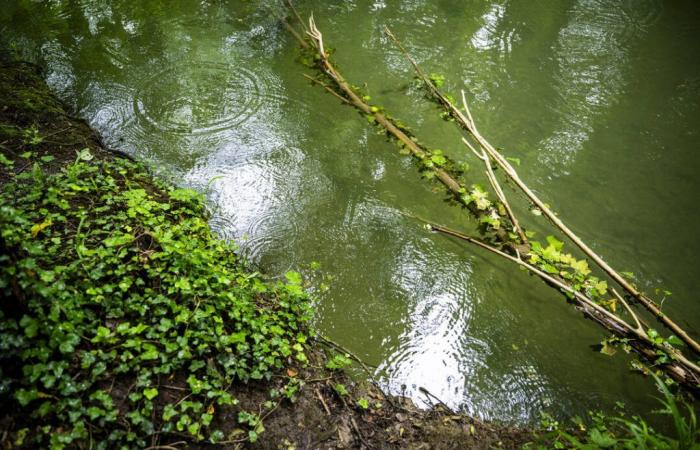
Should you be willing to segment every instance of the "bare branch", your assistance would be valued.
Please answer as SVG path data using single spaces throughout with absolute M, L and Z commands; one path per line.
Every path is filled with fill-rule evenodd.
M 625 308 L 632 318 L 634 319 L 637 326 L 637 330 L 641 332 L 645 330 L 640 320 L 635 312 L 631 308 L 626 300 L 618 293 L 616 289 L 612 288 L 610 290 L 612 293 Z
M 308 79 L 312 82 L 321 86 L 325 89 L 330 93 L 343 102 L 347 104 L 351 104 L 351 102 L 347 99 L 342 96 L 337 92 L 329 86 L 321 81 L 306 74 L 302 74 L 304 77 Z
M 386 29 L 387 34 L 397 45 L 410 61 L 418 75 L 432 94 L 452 116 L 458 124 L 474 138 L 477 142 L 502 169 L 521 190 L 542 212 L 545 217 L 575 244 L 609 276 L 626 291 L 631 295 L 660 321 L 671 330 L 691 348 L 696 354 L 700 354 L 700 344 L 660 309 L 656 303 L 637 289 L 608 264 L 577 235 L 522 181 L 514 168 L 478 131 L 467 105 L 466 97 L 463 93 L 463 101 L 468 118 L 428 79 L 415 61 L 391 32 Z

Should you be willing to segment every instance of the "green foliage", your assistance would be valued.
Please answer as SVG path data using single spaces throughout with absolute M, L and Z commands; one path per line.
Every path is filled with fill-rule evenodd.
M 531 240 L 531 251 L 529 257 L 529 262 L 544 271 L 553 275 L 559 276 L 570 283 L 573 289 L 582 293 L 611 311 L 616 312 L 618 307 L 616 299 L 609 299 L 605 297 L 608 290 L 607 282 L 592 275 L 586 260 L 578 260 L 570 254 L 563 251 L 564 244 L 553 236 L 546 236 L 547 246 L 545 247 L 539 242 Z
M 334 370 L 339 370 L 344 368 L 350 365 L 352 361 L 350 360 L 349 355 L 345 355 L 335 354 L 332 358 L 328 360 L 325 366 L 329 369 Z
M 155 433 L 175 433 L 195 441 L 222 441 L 223 433 L 212 426 L 217 410 L 236 406 L 235 387 L 250 380 L 268 379 L 292 358 L 305 362 L 306 325 L 310 317 L 309 302 L 301 287 L 299 273 L 287 272 L 288 283 L 266 281 L 256 274 L 246 273 L 236 255 L 234 246 L 212 237 L 206 221 L 203 201 L 195 191 L 160 186 L 140 166 L 124 160 L 93 162 L 89 152 L 79 152 L 76 162 L 57 174 L 46 175 L 38 163 L 5 186 L 0 194 L 0 290 L 5 300 L 0 311 L 0 401 L 20 411 L 27 419 L 23 442 L 32 447 L 57 449 L 98 442 L 95 448 L 146 447 Z M 254 441 L 263 428 L 260 420 L 244 420 L 250 427 L 249 440 Z M 181 379 L 179 390 L 169 391 L 164 385 L 176 384 Z M 299 385 L 289 386 L 287 396 L 292 398 Z
M 443 75 L 436 73 L 431 73 L 428 77 L 430 81 L 436 88 L 440 88 L 444 85 L 445 81 L 445 77 Z
M 447 188 L 449 200 L 454 201 L 471 210 L 476 216 L 485 232 L 500 230 L 505 212 L 500 204 L 496 208 L 492 208 L 493 204 L 488 198 L 487 192 L 477 186 L 473 186 L 471 191 L 467 191 L 466 184 L 462 175 L 470 169 L 468 164 L 458 162 L 443 154 L 442 150 L 437 149 L 429 150 L 413 135 L 409 127 L 405 126 L 401 121 L 387 114 L 381 106 L 369 105 L 369 113 L 363 114 L 368 123 L 375 126 L 380 134 L 384 134 L 399 146 L 399 153 L 403 155 L 412 155 L 417 161 L 423 178 L 434 181 L 441 174 L 448 174 L 461 188 L 460 194 Z M 333 86 L 337 82 L 328 76 L 319 56 L 312 48 L 302 50 L 299 61 L 307 67 L 316 69 L 316 78 L 324 81 L 329 85 Z M 403 141 L 398 139 L 378 122 L 376 116 L 379 112 L 421 148 L 422 153 L 414 154 Z M 445 78 L 442 74 L 432 73 L 428 77 L 429 81 L 437 88 L 441 88 L 445 82 Z M 359 86 L 352 85 L 351 89 L 365 102 L 369 102 L 372 98 L 362 91 Z M 450 113 L 440 115 L 444 120 L 453 120 Z M 450 103 L 455 103 L 454 98 L 448 94 L 443 94 Z M 417 84 L 424 86 L 423 79 L 417 78 Z M 340 90 L 337 95 L 347 96 Z
M 471 190 L 462 195 L 462 199 L 465 204 L 469 204 L 473 203 L 479 211 L 484 211 L 490 208 L 492 204 L 488 198 L 488 194 L 481 186 L 477 185 L 472 185 Z
M 343 396 L 348 396 L 349 394 L 347 388 L 344 384 L 338 383 L 334 385 L 334 389 L 338 395 Z
M 38 145 L 43 142 L 43 138 L 40 134 L 38 129 L 35 124 L 22 131 L 22 139 L 24 144 L 30 146 L 34 146 Z
M 506 157 L 506 159 L 517 166 L 520 166 L 521 162 L 519 158 L 515 157 Z
M 550 442 L 549 446 L 553 448 L 572 448 L 586 450 L 608 449 L 609 448 L 635 450 L 639 449 L 670 450 L 700 450 L 700 433 L 695 412 L 692 406 L 683 401 L 678 401 L 662 380 L 656 376 L 652 374 L 659 390 L 664 397 L 658 400 L 664 407 L 656 413 L 668 416 L 673 426 L 673 434 L 669 435 L 656 431 L 640 416 L 627 417 L 622 410 L 617 418 L 606 416 L 601 413 L 590 413 L 592 423 L 589 428 L 579 421 L 578 426 L 580 433 L 567 432 L 560 429 L 559 423 L 544 414 L 542 425 L 551 432 L 545 435 L 543 439 Z

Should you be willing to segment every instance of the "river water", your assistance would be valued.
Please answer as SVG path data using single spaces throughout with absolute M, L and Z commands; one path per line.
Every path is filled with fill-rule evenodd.
M 319 261 L 329 289 L 317 289 L 317 328 L 373 365 L 386 389 L 426 404 L 421 386 L 454 408 L 484 418 L 513 423 L 533 423 L 543 410 L 563 418 L 624 401 L 633 412 L 647 412 L 653 404 L 651 383 L 630 371 L 626 355 L 605 356 L 590 348 L 604 337 L 597 325 L 582 318 L 551 289 L 510 264 L 425 229 L 405 212 L 470 232 L 475 225 L 417 175 L 416 167 L 362 117 L 301 77 L 305 68 L 296 61 L 297 45 L 264 6 L 252 1 L 56 1 L 48 2 L 6 1 L 0 11 L 0 42 L 18 57 L 43 63 L 49 84 L 103 135 L 109 145 L 127 151 L 177 182 L 206 192 L 214 213 L 211 226 L 224 237 L 236 239 L 245 255 L 272 276 Z M 660 286 L 673 292 L 663 306 L 685 326 L 700 328 L 698 210 L 700 158 L 698 128 L 700 121 L 700 9 L 695 2 L 585 0 L 565 1 L 363 0 L 336 2 L 298 0 L 303 15 L 313 12 L 343 74 L 406 124 L 431 148 L 440 148 L 456 159 L 471 162 L 473 179 L 483 181 L 482 170 L 459 141 L 459 132 L 412 85 L 411 67 L 380 31 L 384 25 L 391 27 L 426 70 L 444 75 L 448 92 L 465 90 L 481 133 L 508 155 L 520 159 L 519 174 L 565 221 L 616 268 L 635 273 L 642 288 L 650 293 Z M 506 188 L 518 212 L 537 230 L 547 229 L 513 190 Z

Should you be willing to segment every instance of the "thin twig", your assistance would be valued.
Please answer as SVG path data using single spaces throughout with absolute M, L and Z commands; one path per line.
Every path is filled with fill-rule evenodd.
M 189 389 L 175 386 L 169 385 L 160 385 L 159 387 L 166 389 L 172 390 L 183 391 L 189 391 Z
M 427 396 L 435 400 L 442 406 L 451 414 L 453 415 L 456 413 L 449 406 L 438 397 L 437 396 L 433 394 L 425 388 L 419 385 L 418 390 L 423 393 Z
M 466 100 L 466 97 L 465 92 L 462 88 L 461 93 L 461 94 L 463 105 L 463 106 L 467 114 L 467 117 L 469 122 L 472 127 L 475 127 L 475 124 Z
M 376 381 L 374 372 L 370 369 L 366 363 L 356 355 L 346 348 L 332 340 L 322 335 L 317 335 L 315 338 L 324 343 L 344 353 L 359 364 L 367 375 L 369 379 L 382 395 L 392 406 L 396 406 L 396 404 L 392 398 L 383 392 L 378 382 Z
M 657 348 L 667 352 L 675 359 L 683 364 L 688 371 L 696 380 L 696 385 L 700 380 L 700 367 L 691 361 L 676 349 L 658 344 L 652 341 L 645 332 L 632 326 L 624 320 L 591 300 L 583 294 L 570 286 L 517 257 L 512 256 L 480 240 L 451 229 L 424 221 L 432 230 L 464 240 L 512 261 L 520 265 L 549 283 L 572 295 L 590 316 L 595 318 L 601 316 L 606 318 L 617 327 L 624 334 L 632 335 L 638 340 L 653 348 Z M 593 310 L 599 315 L 593 314 Z
M 619 294 L 615 288 L 611 288 L 610 290 L 612 293 L 623 306 L 634 320 L 637 326 L 637 330 L 644 333 L 644 328 L 641 323 L 637 315 L 631 308 L 626 300 Z
M 318 390 L 314 390 L 315 393 L 317 397 L 320 401 L 324 408 L 328 416 L 330 416 L 332 415 L 330 410 L 328 406 L 322 396 Z
M 268 8 L 271 13 L 287 30 L 299 43 L 303 48 L 308 49 L 309 45 L 303 38 L 284 18 L 280 17 L 270 8 Z M 303 25 L 304 26 L 303 22 L 299 22 Z
M 301 74 L 306 78 L 308 79 L 312 82 L 317 84 L 321 86 L 325 89 L 330 93 L 343 102 L 347 104 L 352 104 L 349 100 L 342 96 L 326 84 L 317 79 L 314 78 L 306 74 Z
M 351 423 L 360 441 L 365 447 L 370 448 L 372 447 L 366 442 L 362 433 L 361 433 L 359 428 L 353 416 L 351 414 L 350 419 Z
M 176 446 L 181 445 L 185 445 L 188 443 L 185 441 L 179 441 L 164 445 L 159 445 L 148 447 L 144 450 L 179 450 Z
M 302 28 L 303 28 L 304 32 L 308 32 L 309 31 L 301 17 L 296 9 L 293 4 L 291 0 L 285 0 L 285 1 L 287 5 L 292 11 L 297 20 Z

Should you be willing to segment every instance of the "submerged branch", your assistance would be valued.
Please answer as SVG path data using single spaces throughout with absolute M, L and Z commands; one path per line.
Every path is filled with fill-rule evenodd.
M 338 93 L 333 89 L 329 86 L 321 81 L 306 74 L 302 74 L 305 78 L 309 79 L 313 83 L 317 84 L 322 87 L 341 101 L 346 104 L 352 104 L 349 100 Z
M 382 113 L 378 108 L 374 108 L 355 92 L 353 88 L 336 69 L 329 59 L 324 46 L 322 34 L 316 25 L 314 19 L 310 16 L 307 34 L 311 40 L 311 44 L 316 50 L 321 70 L 335 86 L 335 90 L 324 83 L 324 87 L 345 98 L 347 103 L 353 106 L 368 117 L 372 117 L 378 126 L 382 128 L 415 158 L 419 161 L 423 161 L 431 157 L 431 152 L 420 144 L 414 137 L 410 136 L 395 123 L 393 119 Z M 466 189 L 450 172 L 440 167 L 433 167 L 432 171 L 435 177 L 447 188 L 457 201 L 469 209 L 478 217 L 488 216 L 502 219 L 495 208 L 490 208 L 486 210 L 480 210 L 463 199 Z M 503 229 L 497 229 L 496 233 L 503 241 L 507 240 L 507 235 Z

